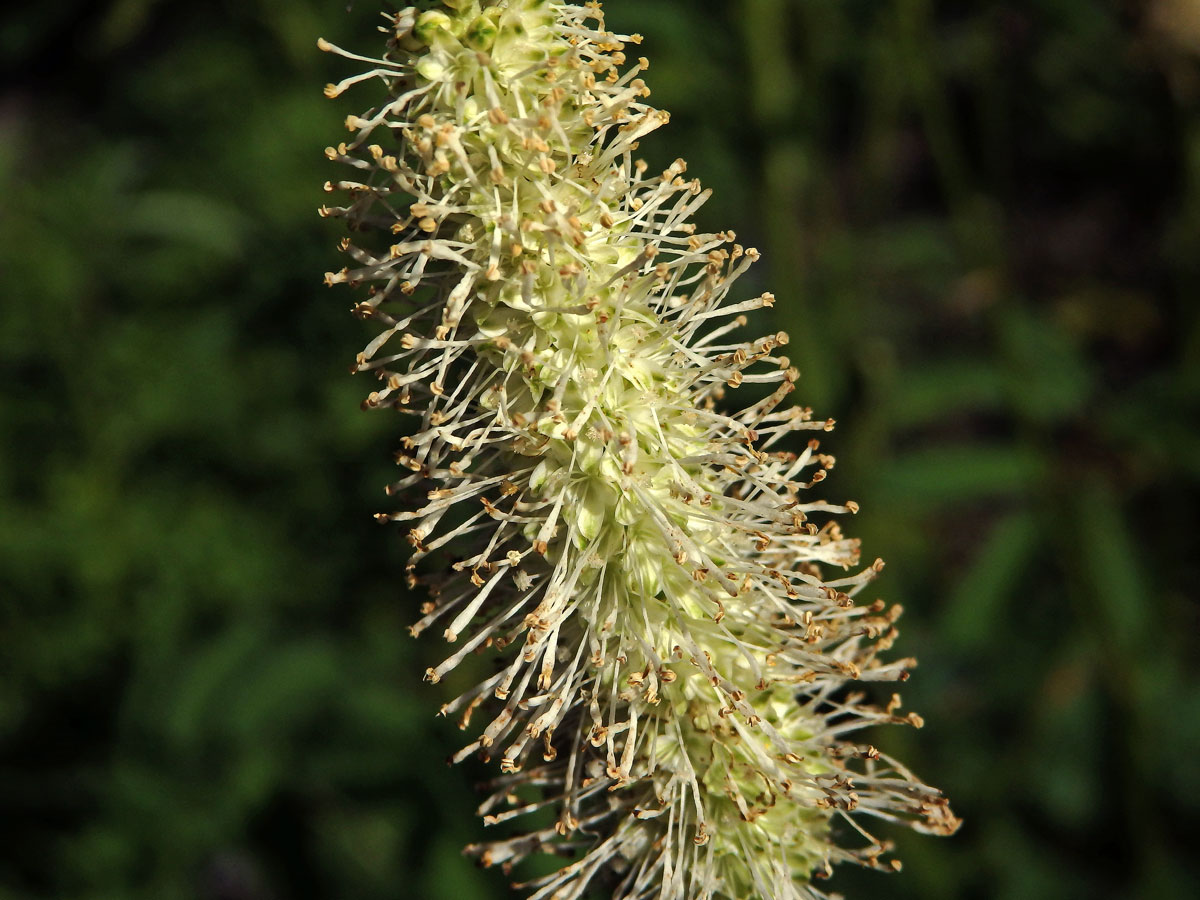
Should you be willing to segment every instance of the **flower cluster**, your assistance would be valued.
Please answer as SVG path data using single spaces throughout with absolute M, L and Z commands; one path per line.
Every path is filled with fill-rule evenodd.
M 883 661 L 898 610 L 853 600 L 883 565 L 858 566 L 859 546 L 828 516 L 857 509 L 805 497 L 834 464 L 813 438 L 794 453 L 788 436 L 832 428 L 805 409 L 781 405 L 797 381 L 780 333 L 744 343 L 729 336 L 773 296 L 732 302 L 730 286 L 759 255 L 728 233 L 700 233 L 691 217 L 708 196 L 680 159 L 660 173 L 633 157 L 639 141 L 669 118 L 646 103 L 645 58 L 629 63 L 624 50 L 641 39 L 607 32 L 598 2 L 578 6 L 541 0 L 444 0 L 386 17 L 387 51 L 376 60 L 320 45 L 370 67 L 325 92 L 377 78 L 387 90 L 378 106 L 345 122 L 354 137 L 326 152 L 356 174 L 326 187 L 345 199 L 321 213 L 345 219 L 356 239 L 342 242 L 353 263 L 326 281 L 369 288 L 355 312 L 382 327 L 356 362 L 380 381 L 364 405 L 407 412 L 419 422 L 396 459 L 405 473 L 388 491 L 422 500 L 380 519 L 407 523 L 413 552 L 408 579 L 430 593 L 412 633 L 440 629 L 452 652 L 426 676 L 437 683 L 472 654 L 493 654 L 495 672 L 444 706 L 474 738 L 453 758 L 498 758 L 501 771 L 481 809 L 488 825 L 534 815 L 537 825 L 467 849 L 484 864 L 508 867 L 539 851 L 573 858 L 556 872 L 527 884 L 534 898 L 573 900 L 600 886 L 614 899 L 823 898 L 812 882 L 842 860 L 894 868 L 862 823 L 871 816 L 945 834 L 957 825 L 943 797 L 884 754 L 850 736 L 877 723 L 921 724 L 918 716 L 871 704 L 852 683 L 903 680 L 912 660 Z M 757 399 L 739 412 L 727 412 L 726 392 L 753 382 Z

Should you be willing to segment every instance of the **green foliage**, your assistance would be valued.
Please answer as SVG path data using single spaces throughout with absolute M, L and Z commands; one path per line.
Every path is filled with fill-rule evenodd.
M 844 422 L 823 444 L 841 462 L 824 493 L 863 504 L 853 528 L 890 565 L 879 589 L 909 608 L 900 651 L 923 661 L 904 696 L 930 723 L 923 732 L 877 735 L 949 794 L 968 823 L 957 839 L 899 839 L 906 874 L 839 873 L 834 885 L 851 897 L 1143 898 L 1200 896 L 1200 874 L 1188 838 L 1200 819 L 1197 518 L 1200 473 L 1200 68 L 1177 2 L 1125 6 L 1069 0 L 997 3 L 608 0 L 613 27 L 645 33 L 654 99 L 674 113 L 672 125 L 643 146 L 653 166 L 682 155 L 716 193 L 703 218 L 765 251 L 751 285 L 777 293 L 775 323 L 791 332 L 803 403 Z M 347 73 L 315 49 L 316 34 L 370 52 L 376 7 L 275 0 L 194 5 L 135 0 L 95 3 L 27 4 L 0 23 L 6 90 L 0 106 L 0 436 L 0 898 L 455 898 L 504 897 L 503 878 L 476 873 L 457 854 L 476 829 L 468 773 L 439 765 L 459 734 L 433 719 L 439 693 L 419 680 L 439 648 L 406 637 L 418 601 L 403 590 L 401 538 L 372 524 L 401 422 L 356 410 L 369 386 L 344 374 L 364 335 L 319 274 L 339 264 L 332 231 L 314 217 L 344 109 L 323 99 L 320 86 Z

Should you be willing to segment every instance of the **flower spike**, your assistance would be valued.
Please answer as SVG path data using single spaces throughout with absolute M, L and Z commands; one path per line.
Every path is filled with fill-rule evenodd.
M 347 220 L 349 265 L 325 280 L 367 289 L 354 312 L 381 327 L 354 366 L 379 380 L 364 406 L 395 409 L 418 420 L 396 457 L 402 474 L 387 490 L 412 502 L 380 520 L 406 523 L 412 554 L 408 580 L 430 592 L 412 632 L 441 631 L 448 655 L 425 676 L 438 683 L 470 655 L 491 654 L 496 672 L 441 707 L 472 737 L 454 758 L 497 759 L 499 772 L 479 810 L 489 826 L 552 809 L 552 822 L 467 848 L 483 864 L 509 868 L 538 852 L 572 858 L 559 871 L 521 886 L 536 900 L 579 900 L 599 886 L 615 900 L 809 900 L 825 896 L 813 883 L 842 861 L 896 869 L 866 826 L 873 817 L 947 835 L 958 825 L 943 796 L 854 734 L 879 723 L 921 725 L 919 716 L 872 704 L 854 682 L 903 681 L 914 661 L 879 658 L 894 640 L 897 609 L 855 599 L 883 566 L 859 564 L 859 547 L 829 516 L 858 509 L 812 498 L 808 491 L 835 465 L 815 437 L 793 453 L 794 433 L 828 431 L 834 424 L 783 403 L 797 382 L 782 333 L 740 343 L 730 336 L 774 296 L 730 301 L 730 288 L 759 254 L 728 233 L 700 233 L 692 217 L 709 196 L 680 160 L 658 173 L 634 156 L 641 139 L 667 122 L 667 114 L 648 105 L 644 58 L 630 63 L 625 50 L 641 38 L 607 32 L 600 5 L 524 0 L 446 0 L 386 16 L 387 49 L 378 60 L 319 45 L 371 68 L 325 89 L 331 97 L 372 78 L 385 86 L 379 105 L 345 120 L 351 139 L 325 151 L 353 174 L 325 187 L 341 199 L 321 214 Z M 742 411 L 729 411 L 728 392 L 749 383 L 766 387 Z

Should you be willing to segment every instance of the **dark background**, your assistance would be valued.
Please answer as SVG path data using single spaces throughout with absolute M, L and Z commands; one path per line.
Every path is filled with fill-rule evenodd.
M 683 155 L 715 193 L 701 225 L 732 229 L 766 255 L 740 293 L 776 292 L 775 322 L 791 332 L 803 403 L 843 423 L 823 445 L 840 459 L 824 495 L 863 504 L 851 528 L 890 566 L 877 588 L 908 608 L 898 651 L 923 661 L 904 694 L 929 725 L 872 735 L 950 795 L 967 825 L 950 841 L 899 835 L 905 874 L 844 873 L 834 885 L 856 898 L 1187 898 L 1200 896 L 1200 639 L 1200 318 L 1200 2 L 943 2 L 928 0 L 608 0 L 611 27 L 645 34 L 654 98 L 675 120 L 642 148 L 653 166 Z M 354 69 L 314 49 L 318 34 L 367 54 L 378 51 L 373 2 L 262 1 L 59 0 L 26 4 L 0 21 L 0 772 L 0 900 L 426 900 L 504 898 L 503 878 L 460 859 L 459 846 L 480 835 L 470 785 L 481 773 L 442 765 L 461 737 L 432 716 L 442 695 L 419 678 L 441 647 L 406 636 L 418 601 L 403 591 L 401 532 L 375 526 L 401 421 L 357 409 L 370 384 L 346 374 L 367 333 L 350 315 L 351 293 L 321 287 L 322 272 L 340 267 L 336 227 L 315 217 L 344 115 L 371 104 L 371 87 L 331 103 L 320 88 Z

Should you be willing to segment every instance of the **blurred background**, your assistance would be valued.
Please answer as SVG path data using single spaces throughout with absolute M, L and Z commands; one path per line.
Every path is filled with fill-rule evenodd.
M 898 834 L 905 874 L 840 873 L 833 886 L 856 898 L 1195 898 L 1200 886 L 1200 316 L 1200 0 L 935 2 L 931 0 L 607 0 L 611 27 L 644 33 L 654 97 L 675 119 L 642 147 L 655 167 L 683 154 L 715 193 L 701 226 L 732 229 L 766 255 L 740 292 L 778 294 L 773 327 L 787 328 L 803 378 L 797 400 L 842 423 L 822 446 L 840 459 L 824 495 L 858 500 L 866 556 L 890 562 L 878 591 L 907 608 L 899 651 L 922 659 L 904 697 L 929 725 L 871 735 L 951 796 L 966 826 L 950 841 Z M 314 49 L 317 35 L 374 54 L 377 3 L 308 0 L 65 0 L 23 4 L 0 23 L 0 900 L 500 900 L 505 878 L 472 868 L 458 849 L 479 834 L 471 785 L 482 772 L 441 764 L 461 737 L 433 717 L 441 695 L 419 677 L 442 647 L 407 638 L 417 601 L 403 590 L 401 531 L 375 526 L 401 421 L 357 409 L 369 385 L 346 374 L 368 332 L 350 316 L 351 293 L 322 288 L 322 273 L 341 266 L 335 226 L 315 216 L 343 117 L 371 103 L 369 87 L 333 103 L 320 90 L 353 70 Z

